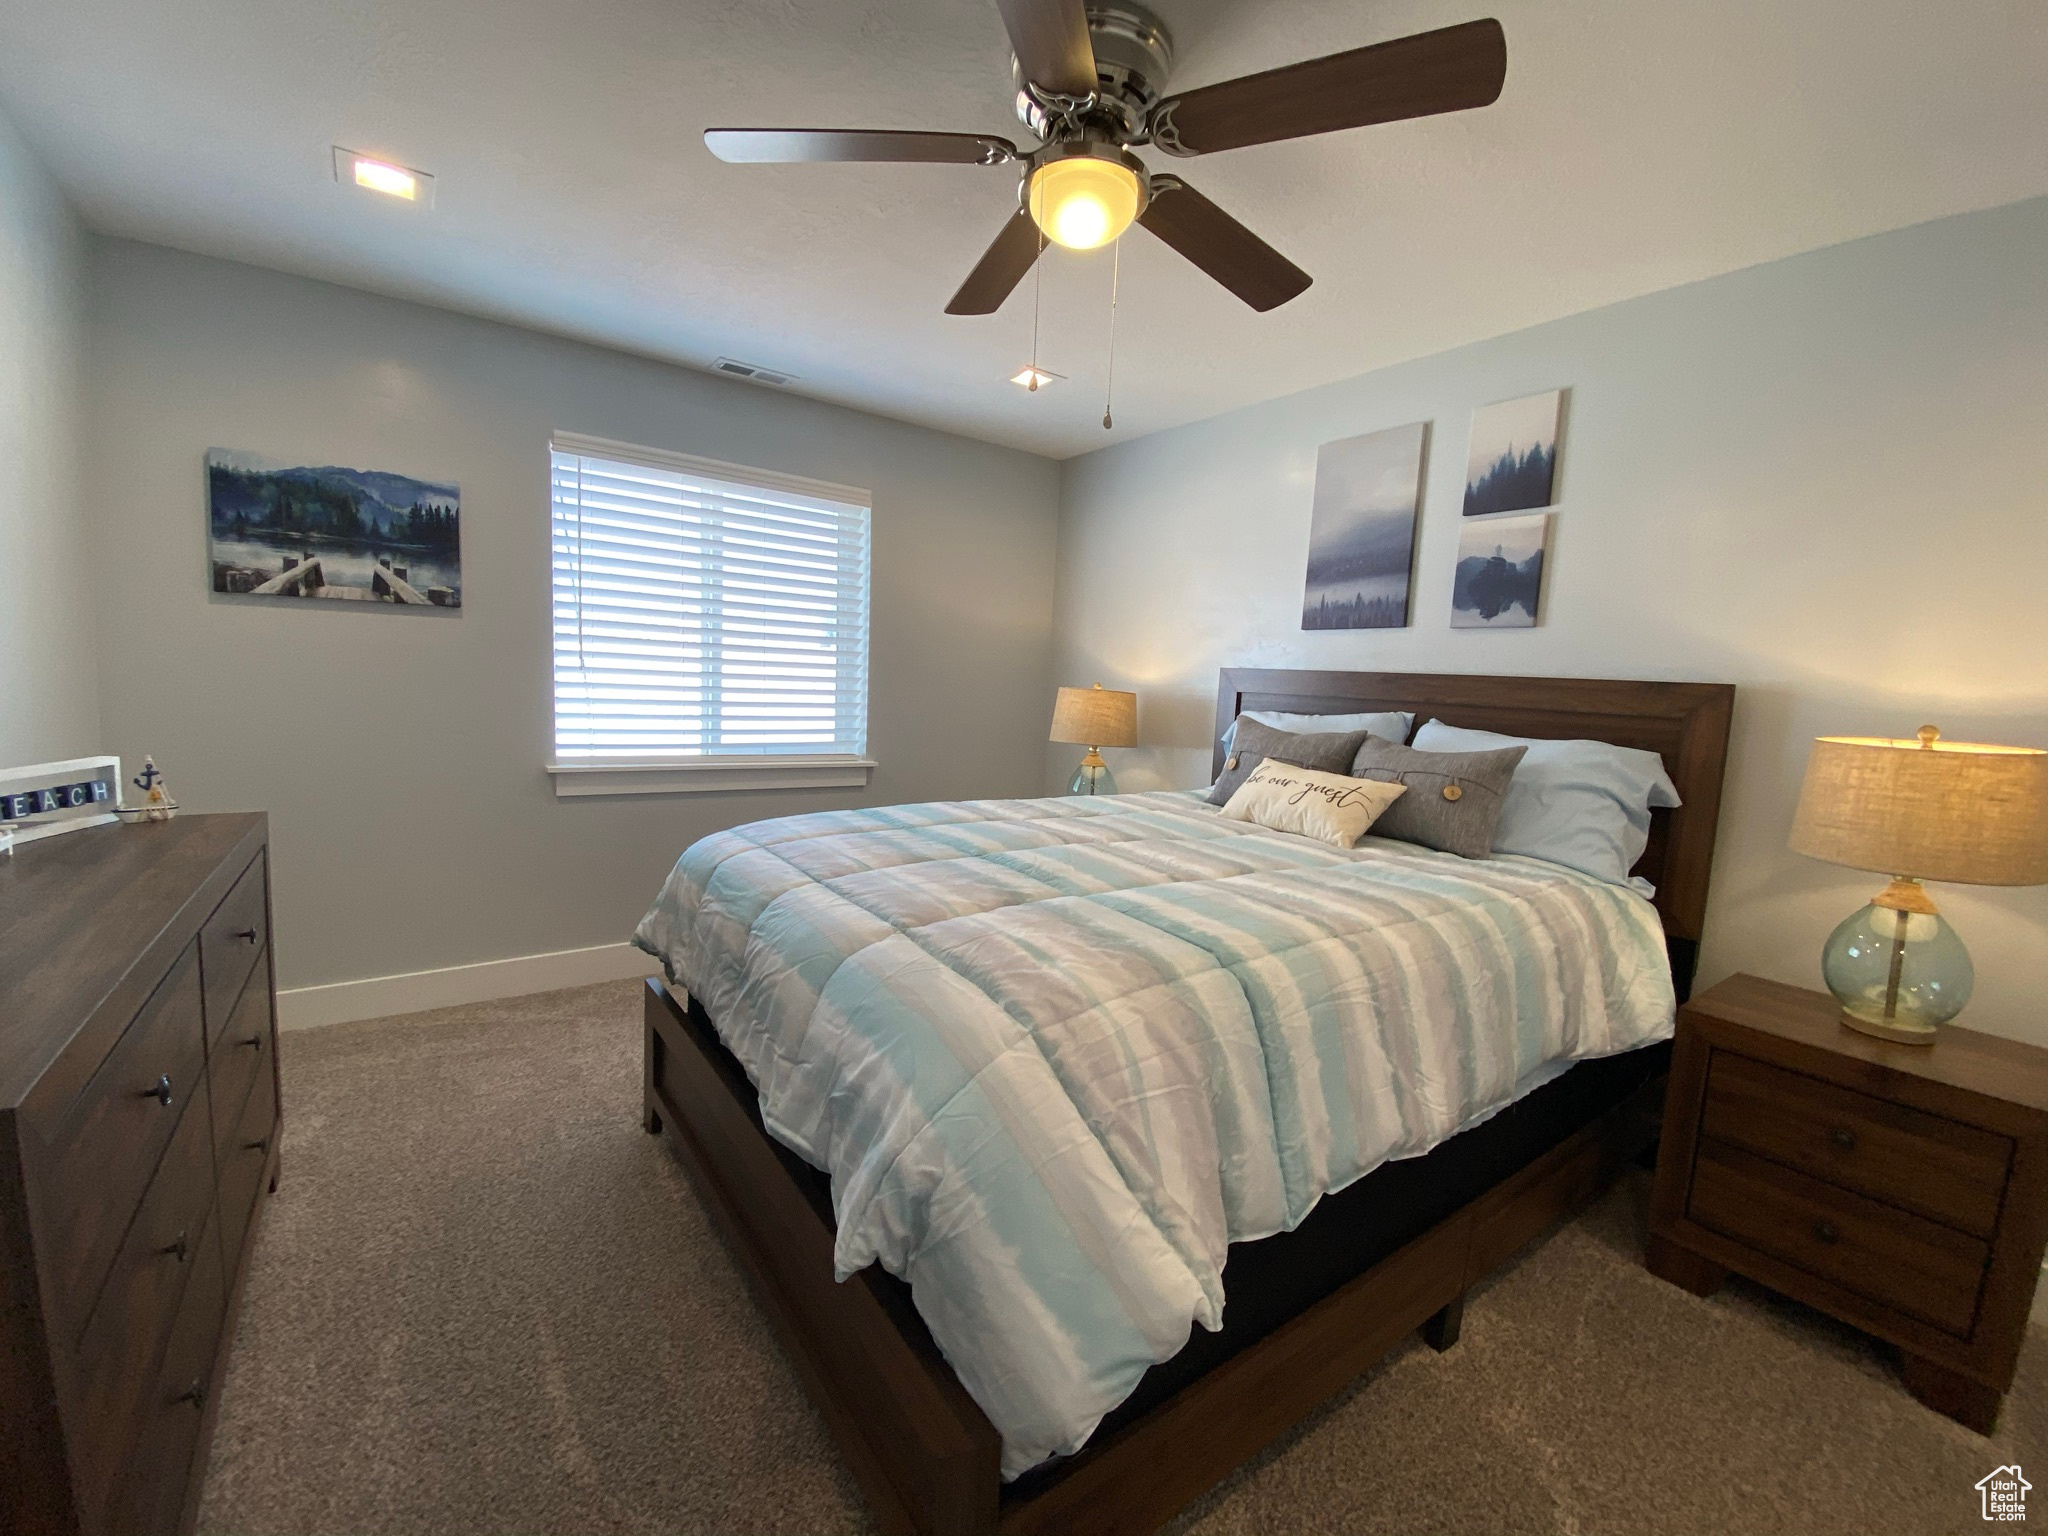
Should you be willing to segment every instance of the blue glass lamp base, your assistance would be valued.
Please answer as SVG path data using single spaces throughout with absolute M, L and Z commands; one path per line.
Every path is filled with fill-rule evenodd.
M 1924 910 L 1901 910 L 1876 902 L 1851 915 L 1832 932 L 1823 950 L 1823 973 L 1829 990 L 1842 1006 L 1842 1022 L 1849 1028 L 1884 1039 L 1914 1044 L 1933 1044 L 1937 1026 L 1958 1015 L 1973 991 L 1974 969 L 1963 943 L 1927 901 Z
M 1107 765 L 1092 748 L 1075 772 L 1067 788 L 1068 795 L 1112 795 L 1118 793 L 1115 781 Z

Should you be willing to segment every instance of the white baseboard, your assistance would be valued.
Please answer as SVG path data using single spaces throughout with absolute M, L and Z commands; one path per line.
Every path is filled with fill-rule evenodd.
M 660 964 L 633 945 L 620 943 L 474 963 L 432 970 L 279 991 L 278 996 L 278 1028 L 291 1030 L 454 1006 L 614 980 L 632 979 L 657 974 Z

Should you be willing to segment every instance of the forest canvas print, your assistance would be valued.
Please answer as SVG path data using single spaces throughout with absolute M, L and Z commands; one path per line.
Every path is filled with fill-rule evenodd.
M 1304 630 L 1403 627 L 1407 622 L 1426 424 L 1417 423 L 1323 445 L 1318 454 L 1302 624 Z
M 289 466 L 231 450 L 210 449 L 206 458 L 212 588 L 221 595 L 358 601 L 427 608 L 459 609 L 462 601 L 459 486 L 389 472 L 328 466 Z
M 1467 517 L 1545 507 L 1552 505 L 1562 390 L 1554 390 L 1480 408 L 1474 411 L 1463 514 Z
M 1452 626 L 1478 628 L 1532 627 L 1538 620 L 1550 515 L 1504 518 L 1462 525 L 1452 604 Z

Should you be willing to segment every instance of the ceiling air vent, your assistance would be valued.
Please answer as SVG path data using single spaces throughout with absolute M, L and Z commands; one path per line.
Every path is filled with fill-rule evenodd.
M 755 382 L 779 387 L 788 385 L 796 376 L 726 357 L 718 357 L 712 365 L 716 371 Z

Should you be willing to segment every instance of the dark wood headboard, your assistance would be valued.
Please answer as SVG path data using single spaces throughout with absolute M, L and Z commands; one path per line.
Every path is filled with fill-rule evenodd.
M 1648 847 L 1633 870 L 1657 886 L 1655 903 L 1670 939 L 1685 941 L 1685 972 L 1702 933 L 1734 694 L 1730 684 L 1468 675 L 1227 668 L 1220 671 L 1212 778 L 1223 769 L 1222 735 L 1241 712 L 1254 709 L 1327 714 L 1399 709 L 1414 712 L 1416 729 L 1432 718 L 1454 726 L 1539 738 L 1589 738 L 1659 753 L 1684 803 L 1681 809 L 1653 811 Z

